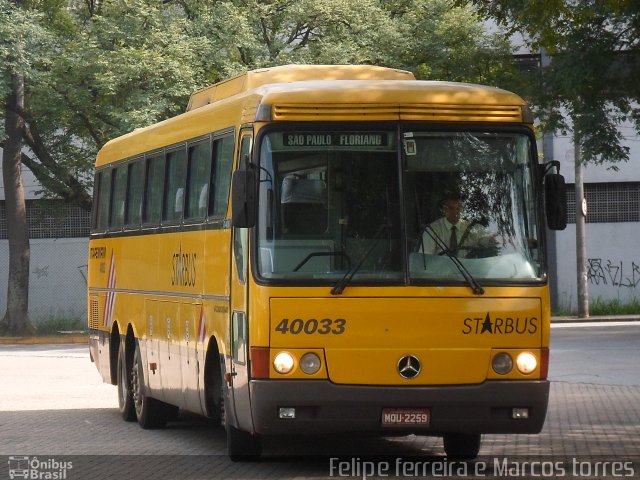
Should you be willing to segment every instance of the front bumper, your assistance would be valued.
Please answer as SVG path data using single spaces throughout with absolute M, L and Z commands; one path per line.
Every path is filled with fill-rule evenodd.
M 251 406 L 255 432 L 263 435 L 333 433 L 347 432 L 388 434 L 397 433 L 419 433 L 436 435 L 447 432 L 470 433 L 538 433 L 544 424 L 549 396 L 549 382 L 545 380 L 531 381 L 488 381 L 478 385 L 418 387 L 391 387 L 339 385 L 326 381 L 251 380 L 250 384 Z M 396 408 L 411 407 L 426 407 L 431 409 L 431 422 L 428 428 L 385 428 L 381 426 L 382 409 L 386 407 Z M 296 407 L 296 419 L 282 419 L 278 417 L 279 407 Z M 511 412 L 514 407 L 529 408 L 529 418 L 511 419 Z

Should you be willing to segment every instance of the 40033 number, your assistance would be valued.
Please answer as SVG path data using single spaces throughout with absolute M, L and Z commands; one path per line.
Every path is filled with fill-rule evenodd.
M 294 335 L 301 334 L 319 334 L 326 335 L 330 334 L 339 335 L 345 332 L 347 323 L 345 319 L 309 319 L 305 320 L 297 318 L 292 320 L 286 318 L 281 320 L 275 328 L 275 330 L 283 334 L 289 333 Z

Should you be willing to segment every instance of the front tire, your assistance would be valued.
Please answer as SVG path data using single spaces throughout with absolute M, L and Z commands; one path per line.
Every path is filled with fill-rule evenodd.
M 448 433 L 443 436 L 445 452 L 448 458 L 463 459 L 473 459 L 477 457 L 480 449 L 481 439 L 481 434 L 476 434 Z
M 238 461 L 249 461 L 256 460 L 259 458 L 262 451 L 262 438 L 258 435 L 254 435 L 236 428 L 227 424 L 226 430 L 227 432 L 227 452 L 230 459 L 235 462 Z
M 117 379 L 119 410 L 123 419 L 128 422 L 135 421 L 136 417 L 133 396 L 131 378 L 131 367 L 130 362 L 127 361 L 125 349 L 125 343 L 124 338 L 120 340 L 117 362 Z

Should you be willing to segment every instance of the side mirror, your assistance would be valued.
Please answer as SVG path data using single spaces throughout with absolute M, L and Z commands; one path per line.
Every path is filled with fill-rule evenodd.
M 239 170 L 233 173 L 232 184 L 232 226 L 239 228 L 250 228 L 254 226 L 256 221 L 257 179 L 254 170 Z
M 552 230 L 565 230 L 567 223 L 567 200 L 565 180 L 563 176 L 559 174 L 547 174 L 544 178 L 545 208 L 547 223 L 548 227 Z

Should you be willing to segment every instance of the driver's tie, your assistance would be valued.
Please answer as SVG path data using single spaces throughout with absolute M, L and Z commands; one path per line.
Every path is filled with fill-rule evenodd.
M 449 250 L 454 253 L 457 249 L 458 245 L 457 232 L 457 228 L 455 225 L 451 227 L 451 233 L 449 241 Z

